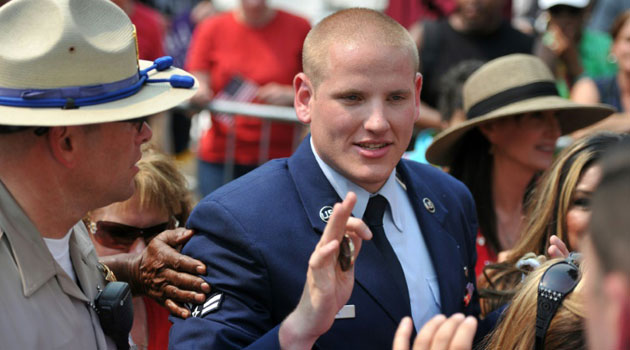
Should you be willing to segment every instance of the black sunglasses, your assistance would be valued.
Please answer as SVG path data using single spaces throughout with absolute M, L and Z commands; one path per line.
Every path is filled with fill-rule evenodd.
M 22 131 L 28 129 L 32 129 L 37 136 L 41 136 L 47 133 L 50 127 L 34 127 L 20 126 L 0 125 L 0 134 L 5 134 L 17 132 Z M 125 122 L 130 123 L 138 125 L 136 127 L 138 132 L 142 132 L 141 131 L 145 123 L 148 122 L 148 117 L 142 117 L 123 121 L 121 122 Z
M 144 125 L 148 120 L 148 117 L 141 117 L 139 118 L 132 119 L 121 121 L 123 122 L 135 124 L 137 125 L 136 127 L 138 132 L 142 132 L 141 131 Z
M 141 228 L 108 221 L 101 221 L 91 224 L 91 229 L 97 242 L 106 247 L 116 249 L 128 249 L 138 238 L 142 237 L 146 244 L 157 235 L 164 231 L 178 226 L 178 220 L 174 219 L 149 227 Z
M 546 270 L 541 279 L 538 288 L 535 340 L 535 350 L 543 350 L 545 336 L 549 326 L 557 310 L 566 296 L 572 292 L 579 282 L 581 278 L 581 274 L 578 265 L 581 255 L 578 253 L 571 253 L 568 258 L 552 265 Z
M 584 9 L 567 5 L 557 5 L 548 9 L 552 16 L 556 16 L 564 14 L 567 14 L 571 16 L 576 16 L 582 13 Z

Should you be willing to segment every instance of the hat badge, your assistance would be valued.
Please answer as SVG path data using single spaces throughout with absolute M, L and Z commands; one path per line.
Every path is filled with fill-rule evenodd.
M 423 198 L 423 203 L 427 211 L 428 211 L 431 213 L 435 213 L 436 209 L 433 202 L 428 198 L 424 197 L 426 198 Z
M 334 209 L 330 206 L 325 206 L 321 208 L 319 212 L 320 219 L 324 222 L 328 222 L 329 219 L 332 214 L 332 210 Z

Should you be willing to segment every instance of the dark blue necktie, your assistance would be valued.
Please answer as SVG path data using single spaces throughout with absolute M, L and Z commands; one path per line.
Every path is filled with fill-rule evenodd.
M 409 299 L 408 290 L 402 267 L 385 234 L 383 223 L 383 217 L 388 204 L 387 199 L 381 195 L 377 195 L 370 198 L 363 216 L 363 220 L 369 227 L 373 235 L 372 241 L 383 256 L 389 270 L 397 285 L 406 299 L 407 305 L 409 305 Z

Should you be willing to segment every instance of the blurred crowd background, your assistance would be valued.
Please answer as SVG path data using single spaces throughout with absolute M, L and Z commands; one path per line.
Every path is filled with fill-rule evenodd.
M 467 77 L 486 61 L 511 53 L 532 53 L 543 59 L 555 75 L 561 96 L 585 103 L 605 102 L 616 107 L 619 112 L 628 111 L 630 88 L 618 83 L 630 68 L 618 63 L 613 36 L 618 35 L 618 55 L 629 50 L 622 23 L 612 33 L 614 20 L 630 7 L 629 0 L 309 0 L 305 1 L 271 0 L 113 0 L 130 16 L 137 29 L 140 58 L 151 60 L 164 55 L 174 56 L 176 65 L 192 71 L 197 75 L 223 75 L 203 82 L 206 96 L 196 96 L 192 103 L 169 111 L 166 118 L 151 118 L 156 148 L 176 157 L 197 199 L 223 183 L 252 169 L 270 158 L 288 155 L 307 131 L 296 123 L 269 123 L 236 114 L 209 113 L 206 105 L 214 99 L 282 105 L 288 107 L 292 106 L 291 76 L 301 69 L 301 61 L 295 52 L 287 52 L 285 57 L 261 58 L 259 46 L 274 42 L 281 46 L 292 43 L 297 49 L 308 28 L 305 24 L 288 24 L 274 35 L 266 29 L 272 21 L 265 17 L 271 11 L 278 10 L 301 17 L 311 26 L 327 15 L 339 9 L 359 6 L 383 11 L 406 27 L 418 45 L 421 58 L 420 70 L 424 76 L 421 115 L 406 157 L 425 163 L 425 151 L 437 133 L 464 120 L 461 89 Z M 219 20 L 227 15 L 236 15 L 238 25 L 275 37 L 253 42 L 236 27 Z M 629 124 L 621 113 L 592 128 L 626 132 Z M 273 68 L 284 71 L 265 74 L 258 73 L 261 69 L 266 70 L 271 59 L 284 62 Z M 562 147 L 587 131 L 579 131 L 572 136 L 560 137 L 557 146 Z M 227 39 L 213 47 L 222 57 L 210 53 L 212 37 Z M 193 40 L 205 21 L 204 38 Z M 285 90 L 263 86 L 275 82 Z M 230 126 L 236 141 L 230 144 Z M 235 123 L 216 123 L 227 118 Z M 204 184 L 204 178 L 217 178 Z M 224 54 L 232 48 L 235 54 Z M 227 164 L 229 173 L 224 173 Z

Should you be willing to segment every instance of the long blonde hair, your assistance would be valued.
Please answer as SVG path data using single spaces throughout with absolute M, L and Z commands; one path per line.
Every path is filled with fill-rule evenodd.
M 570 251 L 575 249 L 569 245 L 567 230 L 566 215 L 570 208 L 575 190 L 582 174 L 591 166 L 599 160 L 604 152 L 628 137 L 624 135 L 608 132 L 603 132 L 587 136 L 576 141 L 561 152 L 552 165 L 543 175 L 540 181 L 530 196 L 530 201 L 527 205 L 527 213 L 524 226 L 519 239 L 503 263 L 489 265 L 484 268 L 483 274 L 479 279 L 479 284 L 482 308 L 483 313 L 487 314 L 509 300 L 514 294 L 513 288 L 521 281 L 521 273 L 526 272 L 515 267 L 516 262 L 527 253 L 531 252 L 537 255 L 545 255 L 549 246 L 549 239 L 551 235 L 556 235 L 565 243 Z
M 538 286 L 544 272 L 552 265 L 563 259 L 555 259 L 546 262 L 532 272 L 523 282 L 511 303 L 505 311 L 497 327 L 486 339 L 486 350 L 534 350 L 535 338 L 535 329 L 537 308 Z M 586 349 L 583 321 L 585 317 L 584 300 L 582 292 L 584 280 L 580 280 L 574 291 L 567 295 L 553 318 L 546 333 L 544 345 L 545 349 L 564 350 L 577 350 Z

